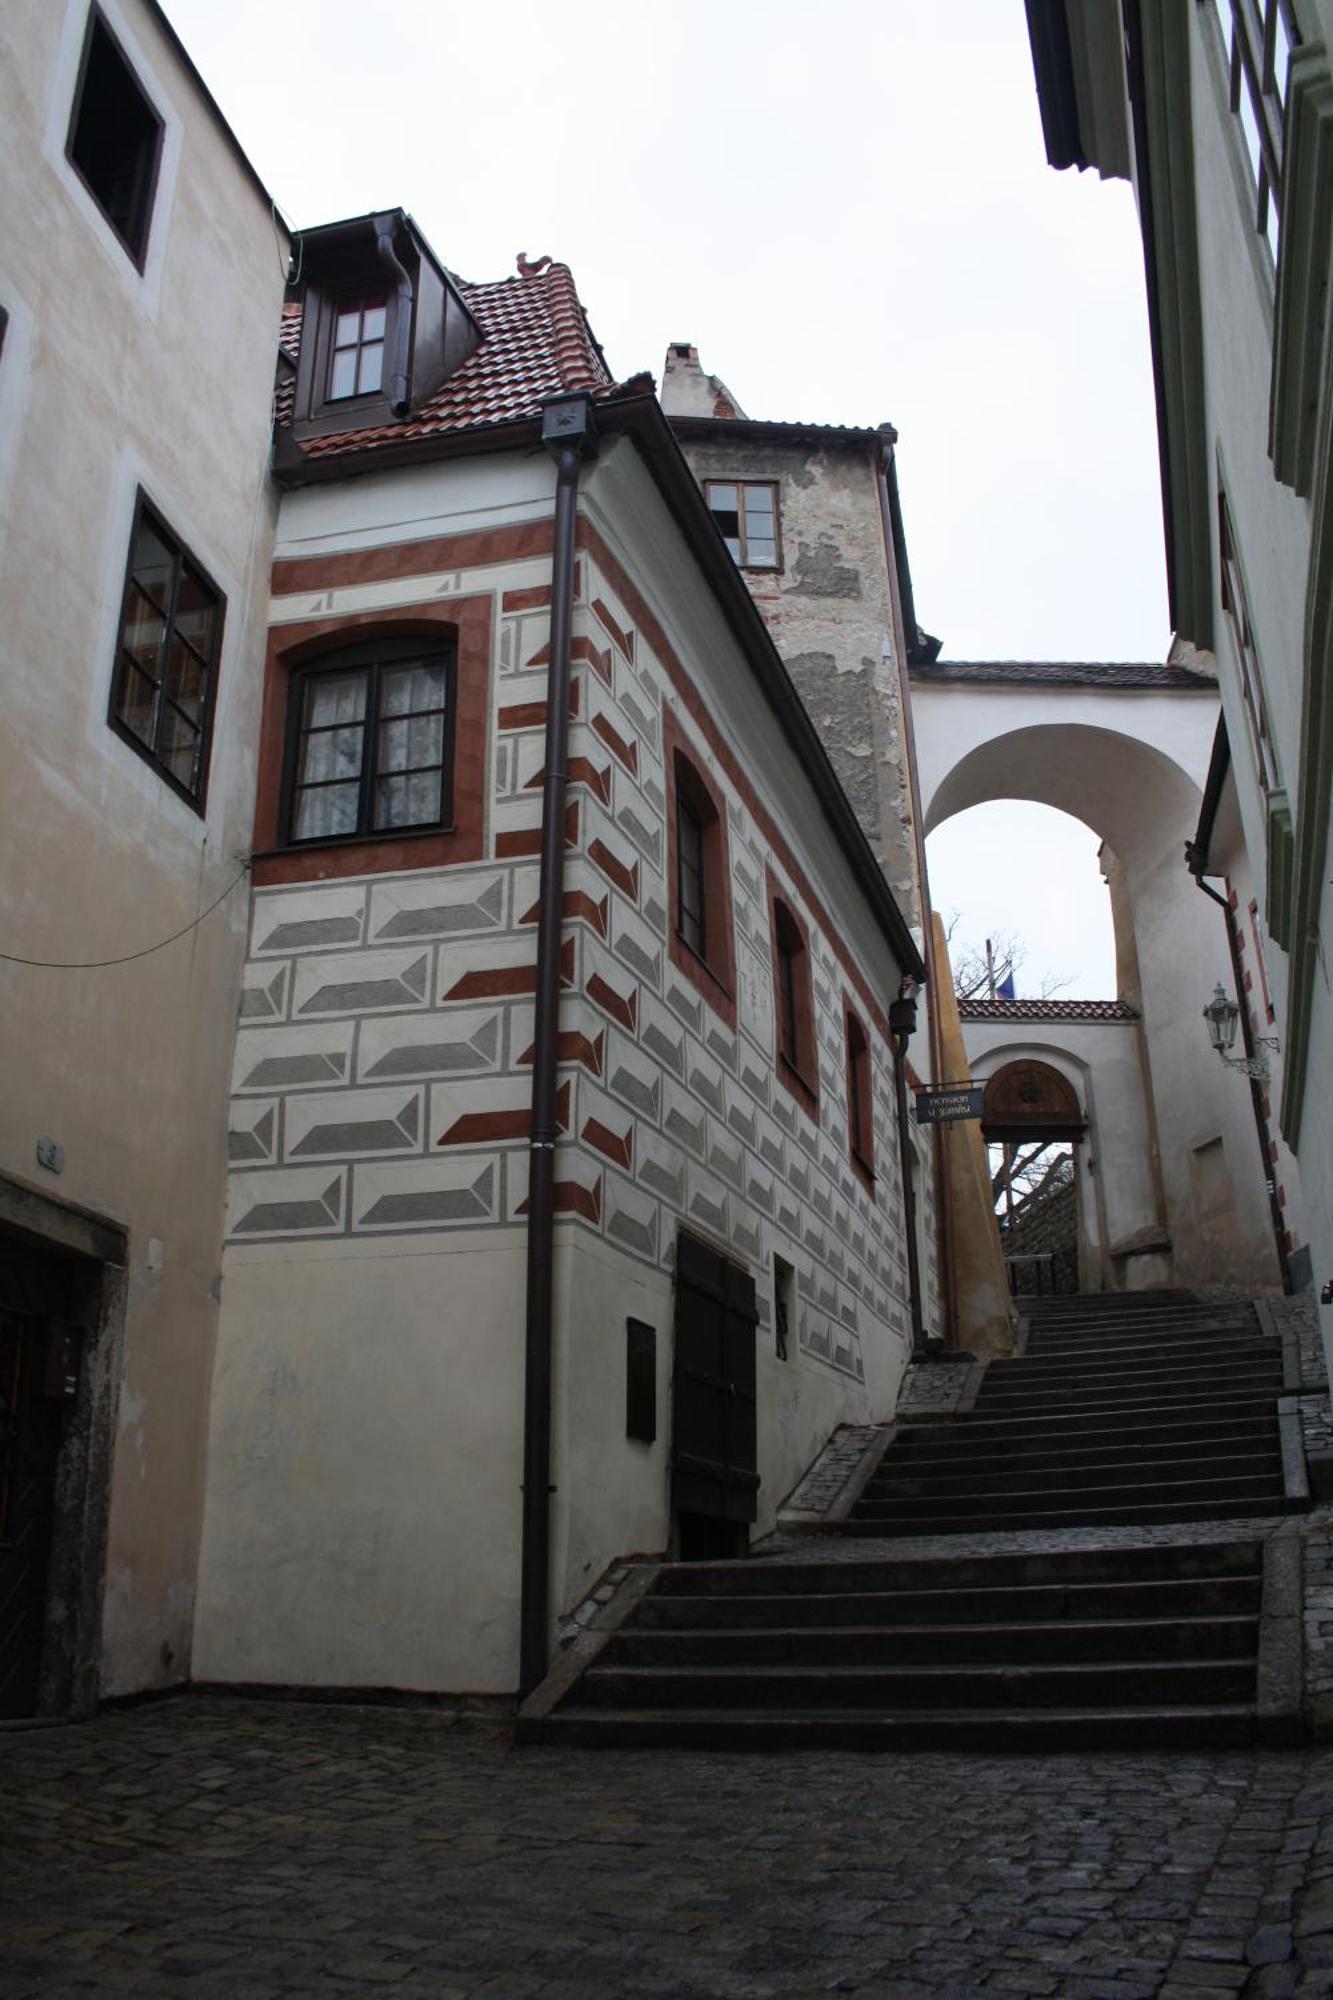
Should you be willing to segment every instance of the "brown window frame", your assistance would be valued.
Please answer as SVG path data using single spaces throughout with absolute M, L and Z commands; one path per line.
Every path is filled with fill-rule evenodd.
M 1221 600 L 1228 619 L 1239 668 L 1240 689 L 1261 791 L 1266 800 L 1283 786 L 1269 719 L 1265 692 L 1232 521 L 1225 495 L 1218 492 L 1219 563 Z
M 668 957 L 731 1029 L 736 1026 L 735 949 L 725 797 L 708 775 L 701 756 L 685 737 L 673 710 L 663 706 L 663 743 L 668 815 L 667 840 L 669 917 Z M 681 806 L 700 825 L 702 854 L 702 952 L 691 943 L 682 923 L 681 888 Z
M 783 568 L 780 503 L 780 481 L 738 478 L 705 479 L 704 483 L 705 499 L 717 526 L 717 514 L 712 497 L 714 491 L 721 488 L 734 489 L 738 495 L 736 548 L 731 548 L 732 537 L 723 536 L 739 568 L 765 573 L 780 572 Z M 771 493 L 774 555 L 772 560 L 753 560 L 750 554 L 747 521 L 747 493 L 760 489 Z
M 277 886 L 480 862 L 488 852 L 486 824 L 495 599 L 488 592 L 431 604 L 312 618 L 270 628 L 261 725 L 252 876 L 255 886 Z M 390 831 L 288 845 L 285 784 L 292 683 L 300 668 L 360 642 L 378 643 L 391 637 L 424 640 L 423 652 L 437 650 L 443 638 L 455 647 L 452 825 Z M 352 581 L 360 572 L 356 554 L 335 563 Z
M 165 135 L 165 121 L 100 8 L 90 7 L 64 150 L 67 161 L 136 268 L 142 273 L 146 263 Z M 98 36 L 106 45 L 98 59 L 114 58 L 140 101 L 150 129 L 140 141 L 134 173 L 135 184 L 125 227 L 116 219 L 104 198 L 105 188 L 100 189 L 88 170 L 86 144 L 82 160 L 76 151 Z
M 1229 106 L 1241 129 L 1243 148 L 1256 187 L 1255 218 L 1256 231 L 1267 243 L 1276 265 L 1280 242 L 1282 165 L 1285 143 L 1285 76 L 1277 73 L 1277 40 L 1279 20 L 1292 53 L 1302 44 L 1291 0 L 1224 0 L 1231 24 L 1229 47 Z
M 814 1001 L 809 929 L 789 896 L 769 871 L 768 886 L 774 1004 L 774 1064 L 777 1077 L 812 1117 L 818 1119 L 819 1097 L 818 1043 Z
M 382 399 L 384 395 L 385 367 L 392 300 L 383 288 L 368 287 L 363 291 L 335 296 L 332 301 L 323 401 L 328 405 L 351 406 L 365 399 Z M 359 385 L 364 353 L 373 346 L 379 349 L 379 373 L 374 383 L 366 388 L 358 386 L 346 392 L 335 391 L 333 380 L 339 356 L 350 351 L 356 356 L 354 376 Z M 354 312 L 358 315 L 357 339 L 352 342 L 338 343 L 338 322 Z M 378 335 L 366 337 L 365 325 L 367 312 L 383 313 L 383 324 Z
M 844 1001 L 844 1020 L 846 1051 L 846 1084 L 848 1127 L 848 1148 L 850 1163 L 869 1193 L 874 1194 L 876 1180 L 875 1165 L 874 1110 L 872 1071 L 872 1053 L 868 1035 L 860 1016 L 845 996 Z
M 219 663 L 226 606 L 224 594 L 140 487 L 136 492 L 108 704 L 108 725 L 201 817 L 206 803 Z M 161 672 L 158 678 L 129 643 L 130 621 L 136 595 L 149 596 L 136 579 L 134 561 L 140 530 L 146 522 L 171 559 L 172 567 L 166 605 L 157 607 L 162 616 Z M 189 722 L 188 710 L 168 693 L 169 671 L 174 645 L 179 641 L 204 670 L 204 693 L 199 707 L 193 783 L 184 784 L 163 755 L 164 728 L 173 713 Z M 181 583 L 188 571 L 212 602 L 207 647 L 202 651 L 178 629 Z M 132 675 L 150 683 L 154 690 L 151 742 L 127 721 L 123 691 Z
M 454 739 L 456 722 L 457 654 L 451 634 L 443 633 L 431 638 L 389 637 L 360 641 L 305 660 L 292 673 L 289 688 L 281 822 L 287 847 L 303 849 L 379 841 L 452 829 L 453 820 Z M 384 672 L 439 662 L 445 665 L 441 763 L 411 769 L 441 770 L 440 810 L 432 819 L 379 826 L 374 823 L 376 780 L 388 775 L 378 769 L 379 746 L 384 727 L 415 718 L 417 714 L 396 716 L 381 713 L 380 694 Z M 358 784 L 357 826 L 343 832 L 300 835 L 295 830 L 302 794 L 331 787 L 335 781 L 300 782 L 301 749 L 309 736 L 330 730 L 334 725 L 307 726 L 304 715 L 307 691 L 321 681 L 354 675 L 365 676 L 366 692 L 361 716 L 341 726 L 349 732 L 359 726 L 362 740 L 361 762 L 355 778 L 340 782 Z

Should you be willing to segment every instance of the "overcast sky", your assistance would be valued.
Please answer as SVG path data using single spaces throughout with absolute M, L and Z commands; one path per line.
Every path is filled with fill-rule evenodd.
M 511 274 L 518 250 L 568 261 L 615 375 L 659 370 L 668 341 L 691 339 L 753 417 L 897 425 L 905 523 L 919 617 L 952 658 L 1163 659 L 1169 639 L 1141 246 L 1129 187 L 1046 167 L 1020 0 L 824 0 L 676 0 L 487 0 L 165 0 L 171 19 L 279 206 L 297 228 L 392 204 L 408 207 L 445 263 L 474 282 Z M 1049 969 L 1075 975 L 1068 992 L 1111 993 L 1109 933 L 1089 835 L 1032 807 L 1002 806 L 959 817 L 930 842 L 935 903 L 963 909 L 962 931 L 1024 930 L 1031 986 Z M 1028 886 L 1015 885 L 1013 861 L 1027 844 L 1038 858 Z M 1097 940 L 1084 936 L 1087 898 L 1095 900 Z

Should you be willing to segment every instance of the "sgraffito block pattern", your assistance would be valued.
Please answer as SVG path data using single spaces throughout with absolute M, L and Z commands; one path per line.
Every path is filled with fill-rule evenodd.
M 848 972 L 791 881 L 782 886 L 809 926 L 819 1077 L 818 1120 L 776 1079 L 767 871 L 782 872 L 745 799 L 692 727 L 668 671 L 595 559 L 583 552 L 575 629 L 562 990 L 557 1213 L 644 1266 L 671 1269 L 678 1225 L 700 1230 L 749 1264 L 757 1276 L 761 1322 L 771 1333 L 773 1256 L 796 1270 L 795 1340 L 809 1358 L 854 1380 L 865 1379 L 864 1339 L 874 1329 L 909 1338 L 891 1061 L 880 1037 L 870 1030 L 878 1179 L 873 1197 L 852 1171 L 848 1153 L 843 1005 Z M 519 1228 L 526 1210 L 548 627 L 546 612 L 502 612 L 497 591 L 488 768 L 487 858 L 479 862 L 256 892 L 234 1072 L 229 1233 L 235 1243 Z M 669 703 L 726 803 L 736 940 L 736 1025 L 730 1028 L 670 958 L 663 703 Z M 534 580 L 516 564 L 514 586 Z

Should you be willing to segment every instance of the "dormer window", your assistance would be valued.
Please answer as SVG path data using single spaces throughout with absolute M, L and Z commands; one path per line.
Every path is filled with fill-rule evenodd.
M 277 466 L 283 471 L 285 443 L 299 447 L 306 439 L 375 430 L 403 421 L 419 408 L 475 350 L 482 336 L 458 289 L 403 211 L 393 210 L 306 232 L 299 238 L 298 277 L 293 286 L 301 301 L 301 328 L 288 441 L 279 436 Z M 299 448 L 290 463 L 300 463 Z
M 383 383 L 387 301 L 382 295 L 339 305 L 334 325 L 328 400 L 338 400 L 379 392 Z

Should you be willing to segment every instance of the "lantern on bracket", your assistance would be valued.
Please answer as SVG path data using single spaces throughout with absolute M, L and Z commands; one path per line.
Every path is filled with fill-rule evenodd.
M 1211 1045 L 1225 1065 L 1260 1082 L 1267 1082 L 1271 1074 L 1266 1056 L 1234 1058 L 1229 1052 L 1234 1045 L 1240 1018 L 1240 1009 L 1236 1001 L 1228 996 L 1219 981 L 1211 1000 L 1202 1011 L 1208 1030 Z M 1254 1040 L 1266 1048 L 1277 1049 L 1279 1045 L 1277 1037 L 1255 1036 Z

